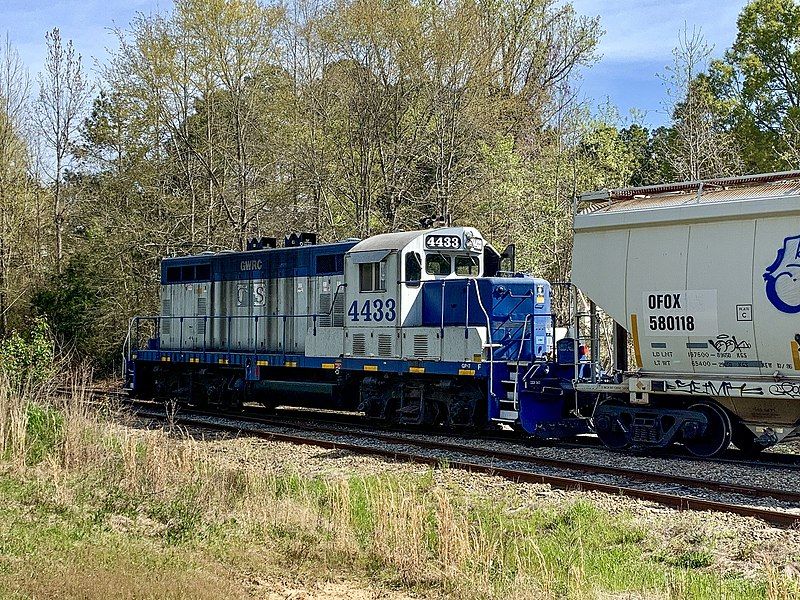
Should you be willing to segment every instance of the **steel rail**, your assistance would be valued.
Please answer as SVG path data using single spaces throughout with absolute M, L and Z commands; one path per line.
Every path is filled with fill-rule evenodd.
M 396 445 L 411 445 L 426 449 L 479 456 L 502 461 L 524 463 L 528 465 L 580 472 L 596 475 L 607 475 L 626 478 L 645 483 L 676 485 L 722 493 L 729 493 L 758 498 L 770 498 L 782 501 L 800 503 L 800 492 L 779 489 L 758 487 L 693 477 L 577 461 L 528 455 L 494 449 L 476 447 L 468 444 L 450 443 L 427 439 L 410 438 L 400 434 L 391 434 L 369 431 L 339 429 L 318 424 L 300 423 L 273 417 L 256 416 L 238 413 L 207 411 L 191 408 L 190 414 L 211 418 L 223 418 L 261 425 L 290 428 L 311 433 L 318 433 L 337 436 L 350 435 Z M 124 398 L 127 404 L 137 411 L 141 408 L 163 410 L 164 404 L 151 401 L 138 401 L 130 398 L 123 392 L 91 390 L 92 393 Z M 700 499 L 691 499 L 695 505 Z M 203 424 L 207 421 L 199 421 L 195 424 Z M 794 518 L 800 520 L 800 514 Z
M 269 423 L 259 419 L 216 413 L 193 413 L 169 415 L 176 423 L 218 430 L 245 433 L 259 438 L 374 455 L 396 460 L 425 464 L 435 467 L 442 465 L 471 472 L 500 476 L 516 482 L 546 484 L 559 489 L 578 491 L 594 491 L 652 502 L 675 509 L 723 512 L 756 518 L 780 527 L 800 527 L 800 515 L 783 511 L 679 495 L 613 484 L 590 481 L 581 478 L 546 474 L 460 460 L 452 460 L 400 450 L 370 446 L 309 436 L 271 431 L 242 425 L 242 421 L 256 425 L 274 425 L 291 427 L 295 425 Z M 402 446 L 416 446 L 423 449 L 438 449 L 456 453 L 490 457 L 509 462 L 532 462 L 525 459 L 537 458 L 454 445 L 373 434 L 320 429 L 305 425 L 304 431 L 363 437 Z M 693 487 L 703 487 L 717 491 L 741 493 L 746 489 L 749 495 L 771 492 L 796 501 L 800 495 L 780 490 L 764 490 L 729 484 L 714 488 L 714 482 L 689 478 Z M 647 477 L 654 474 L 641 471 L 618 469 L 620 475 L 648 482 Z M 167 419 L 166 413 L 137 410 L 140 415 Z M 662 483 L 676 484 L 679 478 L 657 473 Z M 593 465 L 581 463 L 582 467 L 595 474 L 602 474 L 603 465 L 592 471 Z M 573 470 L 576 463 L 562 462 L 556 467 L 564 470 Z M 208 422 L 208 417 L 238 422 Z

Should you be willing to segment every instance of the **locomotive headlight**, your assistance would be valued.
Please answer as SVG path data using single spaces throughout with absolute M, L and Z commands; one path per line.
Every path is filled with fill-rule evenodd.
M 465 234 L 465 245 L 468 250 L 479 251 L 483 248 L 483 241 L 481 238 L 473 237 L 470 231 Z

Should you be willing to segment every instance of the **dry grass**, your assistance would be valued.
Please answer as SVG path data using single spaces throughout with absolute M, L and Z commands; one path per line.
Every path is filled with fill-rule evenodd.
M 765 581 L 725 580 L 707 570 L 644 559 L 646 533 L 581 501 L 557 509 L 512 510 L 509 506 L 488 503 L 467 493 L 435 485 L 432 476 L 354 476 L 324 479 L 263 468 L 238 468 L 216 459 L 203 442 L 174 431 L 144 432 L 108 423 L 80 392 L 89 375 L 77 372 L 70 384 L 74 392 L 57 400 L 49 387 L 15 389 L 0 380 L 0 450 L 4 474 L 0 480 L 0 501 L 7 505 L 0 521 L 0 592 L 21 597 L 249 597 L 267 592 L 252 582 L 289 571 L 293 577 L 356 575 L 377 585 L 414 591 L 421 594 L 461 598 L 766 598 L 780 600 L 796 597 L 798 587 L 779 569 L 769 567 Z

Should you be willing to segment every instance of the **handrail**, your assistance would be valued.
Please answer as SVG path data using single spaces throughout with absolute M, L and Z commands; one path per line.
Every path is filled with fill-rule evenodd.
M 519 383 L 520 373 L 518 366 L 514 378 L 514 406 L 515 410 L 519 410 L 518 383 Z M 522 336 L 520 340 L 520 345 L 517 358 L 517 365 L 521 358 L 525 337 L 525 333 L 529 319 L 532 315 L 528 315 L 527 314 L 523 325 Z M 530 335 L 533 339 L 533 330 Z
M 181 332 L 174 332 L 179 336 L 178 351 L 184 351 L 184 335 L 183 322 L 188 319 L 206 324 L 201 333 L 198 329 L 194 334 L 194 344 L 198 344 L 202 335 L 203 351 L 207 350 L 209 334 L 208 324 L 225 320 L 231 326 L 234 321 L 250 320 L 254 323 L 256 340 L 253 352 L 259 352 L 256 346 L 259 330 L 259 320 L 282 320 L 285 326 L 288 319 L 312 319 L 316 335 L 317 319 L 333 315 L 339 295 L 347 284 L 339 282 L 327 312 L 319 312 L 296 314 L 277 313 L 253 315 L 141 315 L 133 317 L 129 322 L 126 336 L 122 351 L 123 357 L 123 370 L 127 375 L 127 363 L 134 351 L 140 349 L 139 328 L 141 323 L 150 321 L 156 325 L 155 336 L 160 338 L 162 327 L 165 321 L 173 322 L 177 319 L 181 326 Z M 466 277 L 466 310 L 464 324 L 465 336 L 469 337 L 471 293 L 474 284 L 477 300 L 487 328 L 487 335 L 490 383 L 492 383 L 495 351 L 494 338 L 499 329 L 510 323 L 516 325 L 510 333 L 507 343 L 498 345 L 501 351 L 506 350 L 516 343 L 520 345 L 517 354 L 517 361 L 521 359 L 527 341 L 529 343 L 531 356 L 535 353 L 534 335 L 535 326 L 531 327 L 530 338 L 527 337 L 528 323 L 533 323 L 538 318 L 549 317 L 554 328 L 556 320 L 553 312 L 538 314 L 534 308 L 533 313 L 527 313 L 522 321 L 514 319 L 514 313 L 525 300 L 535 297 L 535 290 L 530 290 L 523 294 L 515 294 L 511 291 L 505 296 L 519 300 L 501 320 L 494 323 L 482 300 L 478 277 Z M 444 330 L 446 280 L 441 280 L 440 330 Z M 233 341 L 230 328 L 227 332 L 227 351 L 231 353 Z M 287 331 L 284 327 L 281 353 L 286 354 L 286 339 Z M 555 331 L 553 331 L 553 342 L 555 342 Z M 132 334 L 136 326 L 136 335 Z M 519 338 L 520 328 L 522 334 Z
M 440 308 L 441 318 L 440 327 L 441 343 L 444 344 L 444 312 L 445 314 L 444 306 L 445 296 L 446 280 L 442 281 L 440 300 Z
M 493 383 L 494 357 L 493 338 L 492 334 L 491 321 L 490 317 L 483 304 L 477 282 L 477 278 L 470 278 L 476 281 L 475 287 L 478 303 L 486 319 L 489 351 L 489 369 L 488 388 L 490 398 L 494 396 Z M 467 293 L 469 293 L 469 285 L 467 288 Z
M 252 315 L 138 315 L 132 318 L 132 321 L 139 320 L 172 319 L 252 319 L 275 318 L 318 318 L 324 316 L 329 316 L 325 313 L 311 313 L 307 314 L 274 314 Z
M 128 360 L 131 354 L 131 337 L 134 319 L 131 319 L 129 322 L 125 340 L 122 349 L 122 371 L 123 381 L 127 381 L 128 369 Z
M 129 326 L 129 331 L 135 324 L 138 329 L 140 322 L 154 322 L 159 336 L 162 328 L 162 321 L 167 320 L 171 322 L 177 319 L 181 326 L 178 342 L 179 346 L 178 351 L 183 351 L 184 338 L 183 333 L 183 324 L 184 320 L 202 321 L 206 326 L 202 334 L 196 334 L 203 337 L 203 352 L 207 349 L 208 330 L 207 321 L 226 320 L 230 328 L 231 321 L 252 320 L 255 326 L 255 337 L 258 333 L 258 323 L 260 319 L 281 319 L 284 323 L 282 344 L 282 353 L 286 355 L 286 333 L 285 326 L 287 319 L 312 319 L 315 332 L 317 318 L 330 315 L 330 313 L 293 314 L 240 315 L 150 315 L 136 316 L 131 319 Z M 138 350 L 138 334 L 136 348 L 132 340 L 127 349 L 126 360 L 130 357 L 134 350 Z M 232 350 L 232 339 L 228 331 L 227 350 L 229 354 Z

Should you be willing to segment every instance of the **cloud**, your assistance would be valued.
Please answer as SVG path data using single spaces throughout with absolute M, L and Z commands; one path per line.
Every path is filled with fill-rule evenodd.
M 690 30 L 694 27 L 698 27 L 708 43 L 714 46 L 714 54 L 719 55 L 734 42 L 736 31 L 736 19 L 747 0 L 733 0 L 722 2 L 695 0 L 658 1 L 654 0 L 573 0 L 572 4 L 579 13 L 592 16 L 600 15 L 601 26 L 606 32 L 600 43 L 599 49 L 604 61 L 619 63 L 630 63 L 659 60 L 669 62 L 672 50 L 678 43 L 679 33 L 686 24 Z

